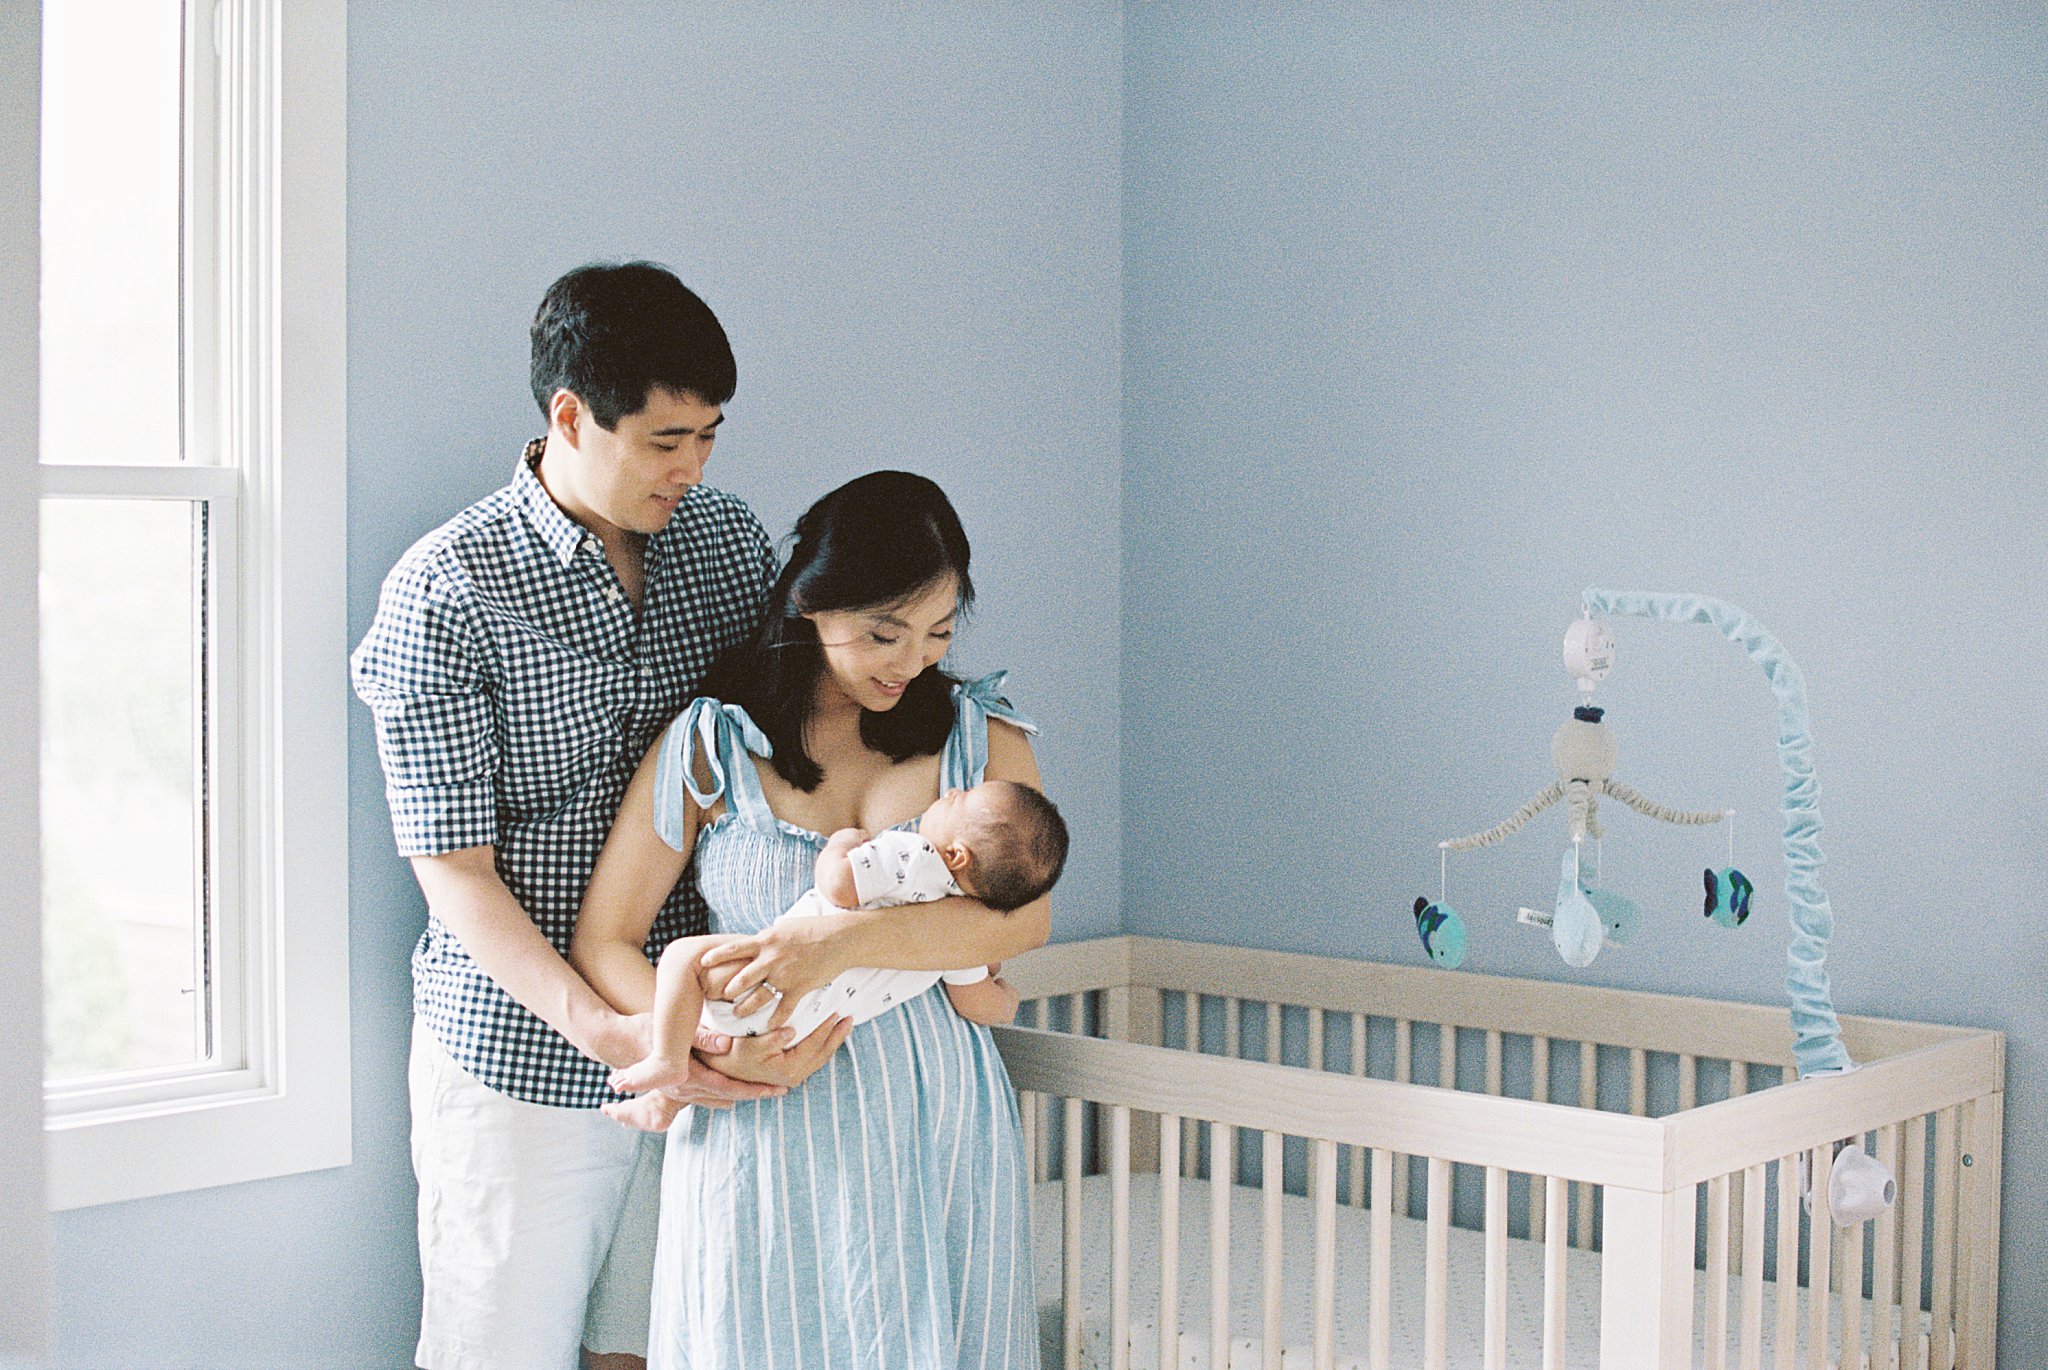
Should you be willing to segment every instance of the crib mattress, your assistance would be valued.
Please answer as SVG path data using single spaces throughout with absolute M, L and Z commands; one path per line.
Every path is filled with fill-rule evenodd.
M 1230 1364 L 1240 1370 L 1262 1364 L 1262 1192 L 1255 1187 L 1231 1188 Z M 1181 1180 L 1178 1370 L 1209 1370 L 1209 1256 L 1210 1186 L 1207 1180 Z M 1336 1224 L 1335 1363 L 1344 1370 L 1365 1370 L 1369 1364 L 1371 1212 L 1339 1206 Z M 1082 1179 L 1081 1362 L 1090 1368 L 1110 1366 L 1111 1195 L 1107 1175 Z M 1150 1174 L 1130 1178 L 1132 1370 L 1158 1370 L 1159 1178 Z M 1312 1370 L 1314 1204 L 1304 1197 L 1283 1196 L 1282 1366 L 1287 1370 Z M 1452 1370 L 1481 1370 L 1483 1363 L 1484 1236 L 1479 1232 L 1452 1227 L 1448 1243 L 1447 1361 Z M 1422 1367 L 1426 1222 L 1396 1215 L 1392 1225 L 1392 1365 Z M 1061 1366 L 1062 1188 L 1057 1182 L 1036 1186 L 1033 1205 L 1042 1345 L 1046 1367 Z M 1509 1364 L 1534 1365 L 1542 1344 L 1543 1244 L 1512 1238 L 1507 1246 Z M 1571 1248 L 1566 1255 L 1566 1367 L 1597 1370 L 1601 1255 Z M 1775 1288 L 1765 1283 L 1763 1338 L 1766 1364 L 1775 1346 Z M 1729 1292 L 1729 1364 L 1736 1364 L 1740 1277 L 1732 1277 Z M 1706 1275 L 1699 1273 L 1695 1291 L 1695 1336 L 1704 1339 Z M 1839 1299 L 1830 1299 L 1830 1347 L 1839 1347 Z M 1924 1315 L 1914 1310 L 1913 1327 L 1924 1334 Z M 1797 1306 L 1802 1324 L 1807 1306 L 1802 1292 Z M 1864 1336 L 1873 1325 L 1866 1300 Z

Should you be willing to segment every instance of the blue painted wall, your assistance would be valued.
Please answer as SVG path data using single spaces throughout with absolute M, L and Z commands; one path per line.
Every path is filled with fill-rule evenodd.
M 1416 961 L 1408 903 L 1438 885 L 1437 841 L 1500 821 L 1552 777 L 1547 741 L 1574 701 L 1558 648 L 1583 586 L 1700 590 L 1743 604 L 1781 636 L 1811 681 L 1830 892 L 1840 924 L 1831 963 L 1842 1010 L 1977 1024 L 2011 1033 L 2003 1364 L 2036 1366 L 2048 1337 L 2048 1199 L 2025 1179 L 2047 1167 L 2048 1007 L 2038 894 L 2048 881 L 2048 725 L 2039 681 L 2048 640 L 2048 31 L 2038 13 L 1806 18 L 1751 11 L 1694 18 L 1516 19 L 1431 9 L 1129 4 L 1126 47 L 1124 837 L 1126 930 Z M 1620 776 L 1669 804 L 1738 808 L 1739 857 L 1763 886 L 1765 914 L 1737 933 L 1700 919 L 1699 868 L 1721 862 L 1719 837 L 1656 826 L 1611 804 L 1605 882 L 1644 900 L 1652 926 L 1576 979 L 1774 1003 L 1784 968 L 1772 701 L 1760 673 L 1710 629 L 1620 620 L 1620 665 L 1600 694 L 1622 746 Z M 1472 969 L 1561 979 L 1571 974 L 1511 910 L 1553 898 L 1564 820 L 1552 813 L 1505 847 L 1454 859 L 1450 893 L 1473 930 Z
M 499 3 L 484 9 L 357 0 L 350 7 L 350 619 L 354 634 L 367 624 L 383 572 L 415 536 L 507 478 L 520 443 L 540 429 L 526 386 L 526 328 L 542 290 L 562 269 L 596 257 L 648 256 L 671 264 L 718 309 L 734 340 L 742 376 L 710 480 L 747 498 L 779 535 L 811 499 L 860 471 L 890 465 L 929 473 L 952 493 L 974 540 L 982 606 L 958 653 L 967 669 L 1013 668 L 1013 696 L 1047 725 L 1039 750 L 1047 781 L 1082 835 L 1062 901 L 1060 936 L 1113 932 L 1118 881 L 1120 17 L 1108 3 L 1035 10 L 913 4 L 866 15 L 805 5 Z M 355 1165 L 343 1170 L 56 1216 L 56 1366 L 147 1370 L 359 1370 L 410 1365 L 418 1296 L 403 1076 L 410 1009 L 407 955 L 423 919 L 421 898 L 393 851 L 367 716 L 355 717 L 351 740 Z
M 1843 1009 L 1987 1024 L 2012 1032 L 2004 1363 L 2020 1364 L 2048 1334 L 2040 1170 L 2047 954 L 2027 902 L 2048 873 L 2043 711 L 2048 315 L 2048 40 L 2033 18 L 1512 19 L 1225 5 L 895 6 L 884 16 L 810 5 L 562 7 L 524 0 L 481 14 L 364 0 L 351 5 L 351 621 L 361 628 L 384 567 L 429 522 L 495 486 L 536 421 L 523 391 L 524 328 L 538 292 L 564 265 L 598 255 L 654 255 L 698 285 L 731 326 L 743 376 L 713 473 L 781 531 L 814 493 L 875 464 L 926 470 L 954 491 L 976 540 L 985 601 L 964 664 L 1014 666 L 1017 697 L 1044 718 L 1047 779 L 1083 831 L 1059 935 L 1127 930 L 1398 959 L 1414 956 L 1404 905 L 1435 885 L 1435 840 L 1494 822 L 1548 780 L 1547 737 L 1572 701 L 1556 643 L 1583 584 L 1700 589 L 1744 603 L 1780 633 L 1812 680 Z M 354 1367 L 408 1362 L 416 1293 L 402 1078 L 415 891 L 390 850 L 368 727 L 352 736 L 356 1164 L 347 1170 L 57 1217 L 58 1365 Z M 1775 796 L 1771 701 L 1753 667 L 1706 630 L 1623 622 L 1621 669 L 1605 688 L 1629 780 L 1673 804 L 1737 806 L 1743 863 L 1768 869 Z M 1767 921 L 1732 934 L 1698 925 L 1691 882 L 1720 842 L 1614 813 L 1607 882 L 1641 896 L 1657 919 L 1638 948 L 1597 961 L 1586 980 L 1772 1002 L 1784 951 Z M 1546 941 L 1499 916 L 1551 891 L 1560 819 L 1453 868 L 1481 970 L 1563 977 Z

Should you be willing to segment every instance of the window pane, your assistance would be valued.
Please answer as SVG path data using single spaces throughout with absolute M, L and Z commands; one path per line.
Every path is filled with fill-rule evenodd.
M 41 458 L 45 462 L 146 463 L 180 461 L 180 182 L 182 12 L 172 0 L 56 0 L 43 6 Z
M 48 1079 L 189 1063 L 206 1057 L 200 843 L 200 754 L 195 727 L 200 624 L 195 613 L 198 567 L 203 566 L 204 505 L 181 501 L 45 499 L 42 504 L 41 614 L 42 782 L 47 1058 Z

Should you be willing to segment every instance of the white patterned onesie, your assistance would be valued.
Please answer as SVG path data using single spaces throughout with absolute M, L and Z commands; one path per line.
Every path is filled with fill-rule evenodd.
M 964 893 L 935 849 L 916 833 L 892 828 L 849 852 L 860 909 L 872 909 L 927 902 Z M 945 972 L 855 967 L 800 1000 L 788 1022 L 800 1041 L 829 1016 L 846 1015 L 859 1024 L 924 993 L 937 983 L 970 984 L 988 978 L 986 964 Z M 703 1021 L 717 1031 L 737 1036 L 754 1036 L 766 1031 L 776 1004 L 741 1018 L 727 1002 L 706 999 Z M 824 916 L 844 912 L 812 888 L 775 921 Z

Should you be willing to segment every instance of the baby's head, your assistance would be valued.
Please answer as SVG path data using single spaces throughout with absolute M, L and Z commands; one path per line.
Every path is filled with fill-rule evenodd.
M 1068 850 L 1068 829 L 1054 805 L 1035 789 L 1008 781 L 986 781 L 970 789 L 949 791 L 928 808 L 919 823 L 919 834 L 939 852 L 963 890 L 995 910 L 1010 911 L 1032 902 L 1050 890 L 1060 876 Z

